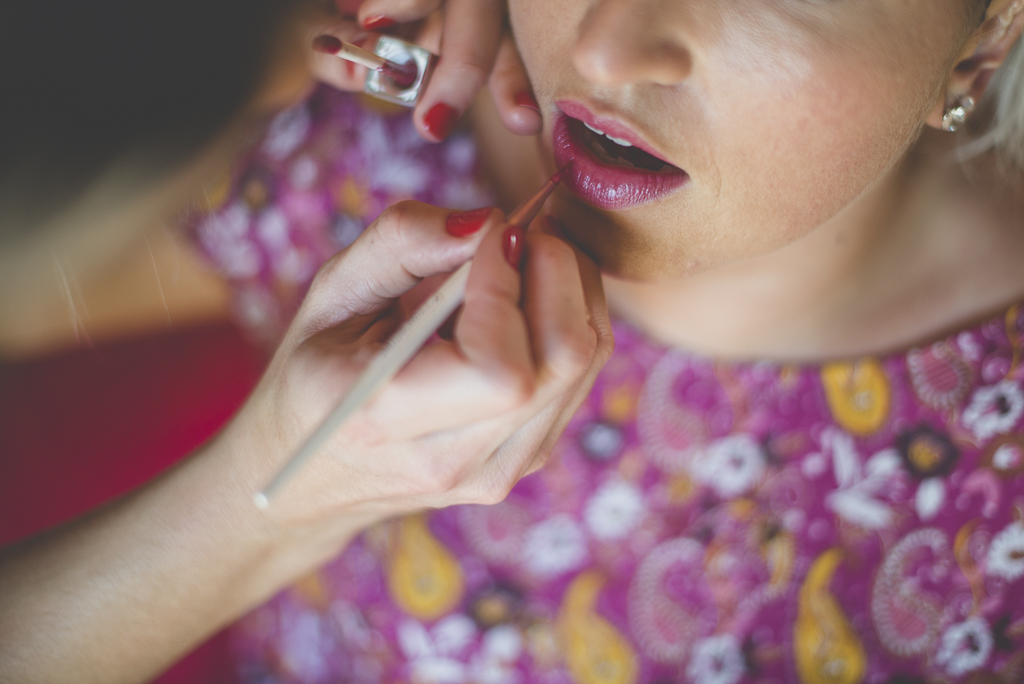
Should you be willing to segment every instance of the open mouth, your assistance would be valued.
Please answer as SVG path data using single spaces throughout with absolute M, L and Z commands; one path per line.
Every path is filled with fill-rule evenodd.
M 682 171 L 665 161 L 633 145 L 624 139 L 614 137 L 607 134 L 602 130 L 592 127 L 584 122 L 570 117 L 569 126 L 573 128 L 582 127 L 582 130 L 574 131 L 598 160 L 610 165 L 619 165 L 653 172 L 676 171 Z
M 553 148 L 558 167 L 572 166 L 564 181 L 568 189 L 585 201 L 600 208 L 612 210 L 621 210 L 660 199 L 685 184 L 689 178 L 686 172 L 635 144 L 637 137 L 621 124 L 611 121 L 615 133 L 632 138 L 620 137 L 601 129 L 599 120 L 590 114 L 583 106 L 571 101 L 559 101 L 553 131 Z

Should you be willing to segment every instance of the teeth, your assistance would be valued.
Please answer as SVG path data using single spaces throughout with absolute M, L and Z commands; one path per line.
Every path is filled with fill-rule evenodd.
M 607 138 L 618 145 L 626 147 L 632 147 L 633 145 L 626 140 L 612 136 L 599 129 L 589 125 L 584 122 L 585 127 L 597 134 Z

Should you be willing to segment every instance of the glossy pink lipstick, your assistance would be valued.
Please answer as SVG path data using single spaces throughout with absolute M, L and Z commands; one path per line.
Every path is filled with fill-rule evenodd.
M 686 172 L 661 158 L 654 149 L 627 126 L 614 119 L 596 116 L 582 104 L 569 100 L 561 100 L 555 103 L 558 108 L 553 129 L 553 147 L 556 164 L 560 168 L 570 167 L 563 183 L 577 196 L 596 207 L 609 210 L 624 210 L 663 198 L 683 186 L 689 178 Z

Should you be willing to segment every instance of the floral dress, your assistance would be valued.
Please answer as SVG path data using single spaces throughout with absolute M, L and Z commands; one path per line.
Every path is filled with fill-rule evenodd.
M 624 323 L 615 324 L 616 350 L 543 469 L 519 482 L 502 504 L 452 507 L 382 523 L 361 535 L 341 556 L 246 616 L 234 627 L 240 674 L 245 682 L 502 684 L 781 683 L 827 684 L 944 682 L 1011 683 L 1024 681 L 1024 371 L 1021 362 L 1024 315 L 1014 306 L 1005 315 L 927 346 L 880 358 L 868 357 L 818 365 L 722 362 L 655 343 Z M 255 166 L 241 169 L 217 210 L 192 222 L 199 241 L 226 272 L 225 254 L 257 250 L 246 272 L 229 274 L 247 291 L 281 306 L 281 277 L 300 282 L 289 248 L 322 259 L 321 245 L 345 243 L 396 194 L 375 183 L 392 160 L 359 151 L 367 143 L 435 165 L 411 195 L 453 205 L 480 204 L 471 144 L 463 139 L 435 148 L 414 140 L 408 120 L 368 112 L 350 97 L 322 90 L 299 111 L 319 112 L 296 143 L 269 165 L 266 157 L 294 111 L 272 126 Z M 259 208 L 245 202 L 246 180 L 259 172 L 278 193 Z M 330 169 L 317 184 L 292 183 L 308 157 Z M 319 223 L 302 224 L 293 193 L 321 210 Z M 276 210 L 288 241 L 262 226 Z M 227 251 L 215 225 L 232 221 Z M 248 322 L 284 321 L 286 308 L 274 312 Z

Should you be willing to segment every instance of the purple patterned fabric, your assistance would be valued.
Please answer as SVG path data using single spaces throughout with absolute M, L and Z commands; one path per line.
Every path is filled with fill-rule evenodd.
M 461 506 L 390 521 L 367 531 L 337 559 L 245 617 L 234 629 L 241 671 L 247 682 L 372 682 L 633 684 L 643 682 L 854 684 L 858 682 L 1024 682 L 1024 370 L 1021 365 L 1023 317 L 1015 306 L 1005 316 L 924 347 L 888 356 L 814 365 L 721 362 L 657 344 L 627 325 L 615 324 L 617 348 L 544 469 L 522 480 L 503 503 L 492 506 Z M 365 116 L 350 99 L 319 125 L 349 130 Z M 344 161 L 344 172 L 370 178 L 388 161 L 369 155 Z M 476 187 L 469 172 L 444 176 Z M 241 242 L 255 244 L 260 230 L 249 228 Z M 433 177 L 450 173 L 438 162 Z
M 491 197 L 477 181 L 476 149 L 470 137 L 459 132 L 443 145 L 431 145 L 420 139 L 404 109 L 321 86 L 304 102 L 279 114 L 243 157 L 238 166 L 207 191 L 205 204 L 183 220 L 204 254 L 233 285 L 235 316 L 256 339 L 268 344 L 276 344 L 298 306 L 316 270 L 332 254 L 351 243 L 384 208 L 401 200 L 411 199 L 457 209 L 469 209 L 491 204 Z

